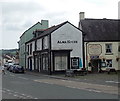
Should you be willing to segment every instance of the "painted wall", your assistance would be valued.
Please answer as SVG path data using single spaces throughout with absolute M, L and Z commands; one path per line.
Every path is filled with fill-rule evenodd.
M 24 32 L 20 38 L 19 44 L 20 54 L 19 53 L 20 61 L 20 65 L 24 67 L 25 67 L 25 54 L 26 56 L 25 51 L 25 43 L 31 39 L 33 38 L 33 33 L 32 35 L 33 31 L 35 31 L 37 29 L 47 29 L 49 25 L 48 22 L 48 20 L 41 20 L 41 23 L 38 23 L 36 24 L 32 27 Z
M 119 49 L 118 54 L 119 61 L 118 62 L 118 68 L 120 71 L 120 41 L 118 44 Z
M 51 34 L 51 44 L 52 44 L 51 46 L 52 50 L 58 50 L 67 49 L 65 50 L 69 49 L 72 49 L 70 56 L 73 57 L 80 57 L 82 60 L 83 55 L 82 54 L 82 35 L 81 31 L 76 28 L 70 24 L 68 23 L 67 23 L 55 31 Z
M 36 45 L 37 43 L 37 50 L 42 50 L 42 39 L 38 39 Z
M 32 59 L 32 71 L 34 68 L 34 60 L 33 53 L 35 50 L 35 41 L 33 41 L 27 44 L 26 45 L 26 50 L 29 54 L 27 55 L 26 56 L 26 68 L 28 67 L 28 63 L 27 65 L 28 61 L 28 58 L 31 57 Z M 32 44 L 32 54 L 30 54 L 30 49 L 30 44 Z M 29 53 L 28 51 L 28 47 L 27 47 L 29 44 Z M 30 66 L 30 61 L 29 64 Z
M 101 54 L 99 56 L 100 59 L 104 59 L 103 58 L 106 60 L 107 59 L 112 59 L 112 65 L 117 71 L 119 69 L 120 71 L 120 68 L 118 68 L 120 65 L 120 58 L 119 61 L 116 61 L 116 59 L 120 53 L 119 51 L 118 53 L 118 46 L 120 43 L 118 42 L 87 42 L 86 44 L 86 41 L 84 45 L 85 49 L 85 56 L 86 68 L 88 67 L 88 63 L 90 62 L 90 54 L 89 45 L 96 45 L 97 44 L 98 46 L 98 43 L 101 47 Z M 112 54 L 106 54 L 106 51 L 105 44 L 112 44 Z M 86 52 L 87 49 L 87 53 Z M 96 51 L 98 51 L 97 49 Z M 87 57 L 86 55 L 87 54 Z M 89 69 L 90 71 L 90 68 Z

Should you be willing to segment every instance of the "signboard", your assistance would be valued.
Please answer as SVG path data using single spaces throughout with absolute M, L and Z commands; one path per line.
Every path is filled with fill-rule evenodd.
M 89 55 L 96 56 L 100 55 L 102 52 L 102 46 L 99 44 L 89 44 L 88 47 L 88 51 Z
M 99 59 L 99 56 L 90 56 L 91 59 Z
M 58 44 L 62 44 L 69 43 L 78 43 L 78 41 L 73 41 L 69 40 L 59 41 L 61 40 L 57 41 Z

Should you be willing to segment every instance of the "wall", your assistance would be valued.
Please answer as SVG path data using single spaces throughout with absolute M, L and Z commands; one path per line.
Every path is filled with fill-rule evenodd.
M 82 35 L 81 31 L 76 28 L 70 24 L 68 23 L 67 23 L 55 31 L 51 34 L 51 42 L 52 50 L 59 50 L 66 49 L 64 50 L 72 49 L 71 54 L 70 53 L 71 57 L 80 57 L 82 60 L 83 55 L 82 54 Z
M 26 50 L 28 53 L 28 47 L 27 47 L 29 44 L 29 52 L 26 56 L 26 68 L 28 68 L 28 63 L 27 65 L 28 59 L 30 56 L 32 59 L 32 71 L 34 68 L 34 60 L 33 53 L 35 50 L 35 41 L 33 41 L 31 42 L 26 44 Z M 30 44 L 32 44 L 32 54 L 30 54 Z M 30 61 L 29 64 L 30 66 Z
M 24 67 L 25 67 L 25 43 L 31 39 L 33 38 L 33 33 L 32 35 L 33 31 L 35 31 L 37 29 L 47 29 L 49 25 L 48 24 L 48 20 L 41 20 L 41 23 L 39 23 L 39 22 L 34 25 L 30 28 L 24 32 L 20 38 L 19 44 L 20 54 L 19 53 L 20 61 L 20 65 Z
M 116 59 L 118 56 L 118 42 L 90 42 L 86 43 L 86 41 L 84 45 L 85 49 L 85 56 L 86 60 L 85 58 L 86 66 L 87 68 L 88 66 L 88 64 L 90 60 L 90 58 L 88 46 L 91 44 L 100 44 L 102 47 L 101 46 L 102 50 L 101 49 L 102 52 L 99 56 L 100 59 L 104 59 L 102 58 L 107 59 L 112 59 L 113 61 L 112 60 L 113 66 L 117 71 L 118 69 L 118 63 L 120 62 L 116 61 Z M 112 54 L 106 54 L 105 45 L 105 44 L 109 44 L 107 43 L 112 43 Z M 87 51 L 87 57 L 86 54 L 86 49 Z M 87 50 L 86 48 L 87 45 Z M 120 64 L 119 63 L 119 65 L 120 65 Z
M 38 39 L 37 42 L 37 50 L 42 50 L 42 39 Z

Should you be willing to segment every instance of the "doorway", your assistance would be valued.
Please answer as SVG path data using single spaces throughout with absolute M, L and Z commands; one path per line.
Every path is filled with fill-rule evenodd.
M 98 73 L 101 69 L 101 59 L 92 59 L 90 60 L 91 64 L 91 68 L 93 69 L 91 69 L 92 73 Z
M 32 69 L 32 58 L 30 58 L 30 72 Z

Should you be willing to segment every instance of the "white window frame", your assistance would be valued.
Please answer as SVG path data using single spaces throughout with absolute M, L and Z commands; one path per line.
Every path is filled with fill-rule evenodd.
M 109 44 L 105 44 L 106 54 L 111 54 L 112 52 L 112 44 L 111 43 Z
M 112 61 L 112 59 L 107 59 L 106 62 L 107 67 L 111 67 L 110 68 L 113 66 Z M 111 63 L 110 64 L 110 62 L 111 62 Z

